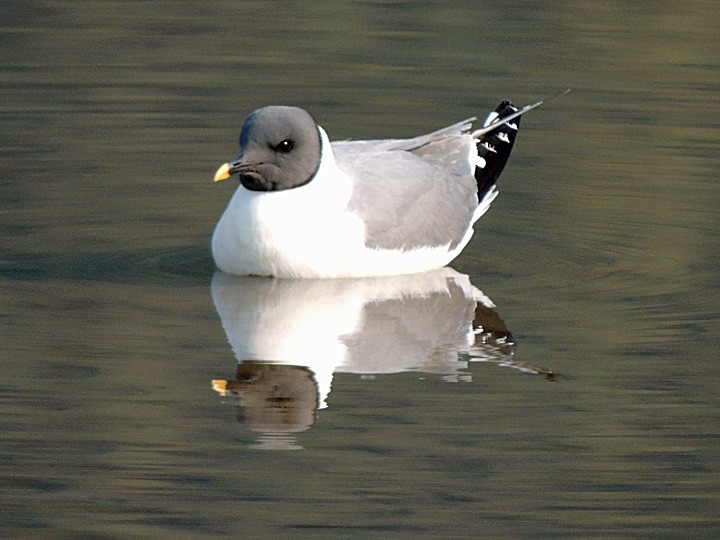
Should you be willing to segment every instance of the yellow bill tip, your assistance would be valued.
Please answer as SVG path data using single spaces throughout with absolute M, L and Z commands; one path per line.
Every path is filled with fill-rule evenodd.
M 218 393 L 224 396 L 227 392 L 227 386 L 228 381 L 224 380 L 220 380 L 214 379 L 212 381 L 212 388 Z
M 214 182 L 216 182 L 228 179 L 230 176 L 230 163 L 225 163 L 219 167 L 215 174 L 214 178 Z

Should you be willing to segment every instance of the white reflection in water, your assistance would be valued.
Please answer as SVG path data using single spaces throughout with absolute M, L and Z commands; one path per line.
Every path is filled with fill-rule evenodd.
M 293 434 L 309 429 L 314 423 L 317 410 L 326 407 L 334 372 L 351 373 L 367 376 L 411 371 L 438 374 L 450 382 L 471 381 L 471 375 L 465 371 L 469 361 L 490 361 L 529 372 L 549 375 L 547 371 L 512 361 L 515 346 L 511 334 L 496 312 L 493 302 L 471 283 L 468 277 L 448 267 L 427 273 L 379 278 L 323 280 L 299 280 L 233 276 L 219 272 L 212 279 L 212 296 L 224 329 L 238 361 L 235 380 L 213 380 L 213 388 L 224 396 L 233 396 L 238 402 L 238 420 L 261 435 L 258 446 L 264 448 L 300 448 L 294 441 Z

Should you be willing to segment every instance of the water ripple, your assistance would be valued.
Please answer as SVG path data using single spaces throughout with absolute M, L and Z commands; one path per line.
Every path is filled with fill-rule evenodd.
M 165 283 L 169 284 L 208 283 L 213 272 L 214 266 L 208 249 L 195 247 L 129 250 L 98 253 L 86 253 L 18 254 L 4 257 L 0 264 L 0 274 L 8 279 L 35 281 L 44 280 L 101 281 L 123 283 Z

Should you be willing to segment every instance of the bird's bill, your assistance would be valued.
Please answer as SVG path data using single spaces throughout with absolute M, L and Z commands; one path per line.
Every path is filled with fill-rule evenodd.
M 218 169 L 215 174 L 214 178 L 214 182 L 218 182 L 230 178 L 231 174 L 231 163 L 223 163 Z

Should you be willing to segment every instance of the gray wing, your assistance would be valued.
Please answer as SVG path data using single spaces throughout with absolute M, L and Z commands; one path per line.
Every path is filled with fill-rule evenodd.
M 465 133 L 470 126 L 469 121 L 464 121 L 438 131 L 412 139 L 334 142 L 332 146 L 338 166 L 354 179 L 354 187 L 348 209 L 359 215 L 367 225 L 366 246 L 382 249 L 410 249 L 422 247 L 448 246 L 452 249 L 458 245 L 473 222 L 473 216 L 478 204 L 473 159 L 477 152 L 473 138 Z
M 441 140 L 449 136 L 458 135 L 468 133 L 476 119 L 475 116 L 430 133 L 412 138 L 408 139 L 385 139 L 352 141 L 354 140 L 335 141 L 331 143 L 334 151 L 341 146 L 343 151 L 354 152 L 366 152 L 381 151 L 400 150 L 411 151 L 419 148 L 431 142 Z

